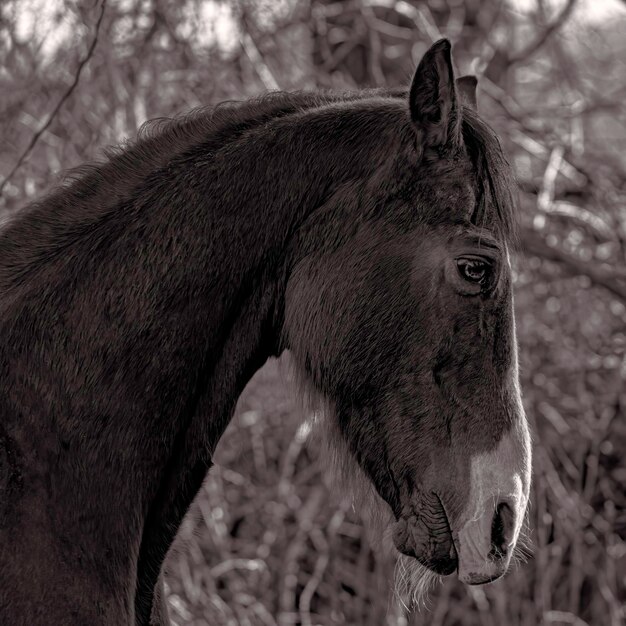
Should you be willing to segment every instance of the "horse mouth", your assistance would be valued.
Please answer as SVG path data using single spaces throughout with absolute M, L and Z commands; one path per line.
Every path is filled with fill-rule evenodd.
M 415 559 L 421 564 L 438 575 L 447 576 L 458 570 L 458 555 L 448 517 L 443 503 L 438 495 L 433 493 L 424 507 L 417 510 L 412 506 L 397 520 L 393 527 L 393 540 L 396 547 L 401 553 Z

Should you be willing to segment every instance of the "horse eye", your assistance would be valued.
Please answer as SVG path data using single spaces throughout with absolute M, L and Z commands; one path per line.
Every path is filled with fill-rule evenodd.
M 469 282 L 482 285 L 485 285 L 489 276 L 491 269 L 491 265 L 487 262 L 483 260 L 474 258 L 461 258 L 457 260 L 457 266 L 460 274 L 463 279 Z

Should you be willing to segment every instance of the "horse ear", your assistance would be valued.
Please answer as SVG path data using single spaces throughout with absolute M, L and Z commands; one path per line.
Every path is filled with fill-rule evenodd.
M 424 144 L 429 147 L 456 146 L 460 139 L 458 102 L 451 57 L 451 45 L 448 39 L 441 39 L 432 45 L 419 63 L 412 82 L 409 94 L 409 103 L 412 122 L 422 134 Z
M 470 75 L 466 75 L 456 79 L 456 85 L 459 96 L 462 103 L 476 111 L 477 111 L 477 101 L 476 94 L 477 80 L 476 76 Z

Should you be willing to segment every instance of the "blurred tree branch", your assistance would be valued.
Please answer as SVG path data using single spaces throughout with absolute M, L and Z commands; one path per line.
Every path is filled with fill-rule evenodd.
M 522 251 L 526 254 L 534 255 L 546 260 L 558 263 L 570 274 L 585 276 L 589 278 L 593 284 L 604 288 L 622 300 L 626 303 L 626 271 L 606 267 L 580 259 L 555 246 L 550 246 L 542 235 L 530 227 L 523 227 L 521 238 Z
M 27 146 L 20 156 L 11 170 L 0 184 L 0 193 L 1 195 L 5 187 L 15 173 L 21 166 L 45 131 L 49 128 L 62 106 L 68 99 L 78 85 L 82 71 L 91 58 L 98 42 L 98 38 L 101 24 L 105 13 L 106 0 L 101 0 L 100 12 L 96 22 L 94 35 L 86 54 L 78 64 L 73 80 L 48 116 L 44 124 L 35 132 Z
M 567 0 L 566 4 L 561 11 L 547 27 L 538 35 L 536 39 L 529 44 L 522 50 L 515 54 L 509 55 L 507 59 L 509 66 L 522 62 L 528 59 L 538 51 L 548 40 L 551 36 L 563 26 L 573 11 L 578 1 L 579 0 Z

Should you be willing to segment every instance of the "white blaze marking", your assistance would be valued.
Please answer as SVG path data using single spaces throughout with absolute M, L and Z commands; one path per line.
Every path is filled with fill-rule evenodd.
M 500 574 L 507 565 L 512 551 L 518 539 L 529 497 L 531 470 L 531 455 L 530 438 L 526 422 L 522 418 L 502 439 L 494 451 L 472 457 L 470 475 L 470 492 L 463 525 L 455 535 L 455 539 L 459 560 L 459 579 L 464 582 L 475 582 L 478 577 L 488 578 Z M 514 527 L 509 539 L 508 558 L 498 562 L 490 559 L 492 523 L 497 505 L 502 502 L 506 502 L 514 512 Z

